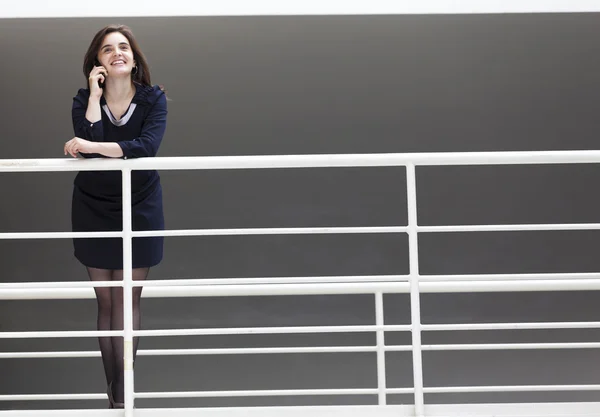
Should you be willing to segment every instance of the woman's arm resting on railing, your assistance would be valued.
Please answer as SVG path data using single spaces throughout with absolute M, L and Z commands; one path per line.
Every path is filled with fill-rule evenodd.
M 110 157 L 118 158 L 123 156 L 123 152 L 121 146 L 115 142 L 93 142 L 75 136 L 74 138 L 65 143 L 64 150 L 65 155 L 69 154 L 74 157 L 78 157 L 78 153 L 93 154 L 98 154 Z

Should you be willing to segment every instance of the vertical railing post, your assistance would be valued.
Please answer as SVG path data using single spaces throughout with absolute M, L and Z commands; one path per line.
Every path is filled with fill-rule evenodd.
M 133 349 L 133 324 L 132 301 L 132 212 L 131 185 L 131 169 L 125 167 L 122 171 L 123 234 L 123 296 L 124 308 L 123 312 L 124 336 L 124 387 L 125 417 L 133 417 L 134 397 Z
M 408 221 L 409 255 L 409 259 L 411 314 L 412 338 L 413 370 L 414 387 L 415 415 L 418 417 L 424 416 L 423 370 L 422 365 L 421 326 L 420 301 L 419 278 L 419 262 L 418 247 L 417 216 L 416 173 L 415 165 L 411 163 L 406 165 L 407 185 Z
M 386 396 L 387 385 L 386 382 L 385 337 L 383 328 L 384 324 L 384 318 L 383 295 L 380 291 L 375 294 L 376 318 L 376 325 L 378 329 L 376 332 L 377 354 L 377 366 L 378 388 L 378 405 L 387 405 Z

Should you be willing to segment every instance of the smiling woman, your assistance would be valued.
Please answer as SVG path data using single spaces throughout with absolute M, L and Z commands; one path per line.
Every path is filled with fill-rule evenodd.
M 64 152 L 74 157 L 97 158 L 131 158 L 156 156 L 166 128 L 167 109 L 165 93 L 160 86 L 152 86 L 148 64 L 130 29 L 122 25 L 112 25 L 104 28 L 95 35 L 84 58 L 83 69 L 89 88 L 79 90 L 73 101 L 72 118 L 75 137 L 64 144 Z M 122 180 L 120 171 L 84 171 L 78 173 L 74 182 L 72 205 L 72 228 L 74 232 L 117 231 L 122 229 Z M 86 267 L 90 279 L 96 281 L 123 280 L 123 246 L 120 238 L 83 238 L 74 240 L 75 257 Z M 157 170 L 132 172 L 132 230 L 164 230 L 164 221 L 160 178 Z M 111 408 L 123 408 L 124 376 L 124 345 L 122 337 L 100 337 L 99 342 L 103 361 Z M 98 304 L 97 330 L 123 330 L 123 287 L 95 287 Z M 163 237 L 133 238 L 133 280 L 145 280 L 151 267 L 160 264 L 163 254 Z M 141 286 L 133 289 L 133 329 L 140 329 L 140 310 Z M 134 360 L 138 342 L 137 337 L 134 341 Z

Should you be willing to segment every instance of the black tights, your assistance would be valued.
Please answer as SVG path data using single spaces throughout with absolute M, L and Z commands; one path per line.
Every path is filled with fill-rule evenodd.
M 113 394 L 115 402 L 124 402 L 124 337 L 98 337 L 107 384 L 112 382 Z M 95 287 L 98 308 L 97 325 L 97 330 L 123 330 L 123 287 Z M 87 267 L 88 273 L 91 281 L 118 281 L 123 279 L 123 270 L 110 270 Z M 139 330 L 141 322 L 140 311 L 140 306 L 142 287 L 134 287 L 132 303 L 133 309 L 133 330 Z M 133 280 L 146 280 L 150 268 L 135 268 L 133 272 Z M 133 339 L 133 358 L 135 362 L 139 340 L 138 336 Z

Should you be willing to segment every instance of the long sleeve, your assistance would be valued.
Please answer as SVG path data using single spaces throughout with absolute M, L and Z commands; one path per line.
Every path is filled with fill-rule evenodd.
M 89 96 L 89 91 L 81 88 L 73 99 L 72 112 L 73 127 L 75 136 L 91 141 L 97 142 L 101 142 L 104 140 L 104 136 L 102 120 L 93 123 L 86 119 L 86 114 Z M 104 155 L 96 154 L 85 154 L 81 153 L 81 155 L 87 158 L 102 157 Z
M 166 129 L 167 117 L 167 101 L 164 92 L 156 87 L 153 94 L 157 94 L 156 99 L 150 108 L 146 117 L 143 122 L 141 134 L 132 140 L 117 142 L 122 149 L 124 158 L 128 158 L 151 157 L 156 156 Z

